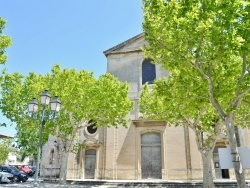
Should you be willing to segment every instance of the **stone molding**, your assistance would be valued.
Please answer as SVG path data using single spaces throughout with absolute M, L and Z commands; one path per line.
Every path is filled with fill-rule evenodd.
M 92 147 L 97 148 L 101 146 L 102 145 L 99 141 L 94 138 L 88 138 L 84 140 L 83 143 L 85 145 L 87 146 L 85 147 Z
M 132 121 L 135 126 L 139 127 L 148 126 L 153 126 L 151 125 L 156 126 L 166 126 L 167 124 L 167 122 L 154 120 L 134 120 Z

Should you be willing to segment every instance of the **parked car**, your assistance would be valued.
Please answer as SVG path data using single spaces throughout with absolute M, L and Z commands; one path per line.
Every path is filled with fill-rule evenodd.
M 21 165 L 20 171 L 21 171 L 25 172 L 28 176 L 32 177 L 35 173 L 36 172 L 29 167 L 30 166 L 24 165 L 22 167 Z
M 36 166 L 30 166 L 28 167 L 34 171 L 34 175 L 36 172 Z M 40 176 L 40 169 L 38 172 L 38 176 Z
M 20 181 L 24 182 L 28 180 L 28 178 L 27 174 L 26 174 L 23 172 L 22 172 L 18 169 L 12 166 L 4 165 L 0 165 L 0 171 L 10 173 L 13 175 L 13 181 Z
M 5 172 L 0 172 L 0 182 L 3 183 L 7 183 L 14 180 L 14 176 L 12 174 Z
M 9 165 L 12 166 L 27 174 L 27 175 L 31 177 L 36 173 L 27 165 L 18 165 L 12 164 L 14 165 Z

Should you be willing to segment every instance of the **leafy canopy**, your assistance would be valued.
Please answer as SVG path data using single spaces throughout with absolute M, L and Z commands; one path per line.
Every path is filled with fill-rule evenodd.
M 143 89 L 140 98 L 140 111 L 143 115 L 143 118 L 156 120 L 160 120 L 165 121 L 172 125 L 178 126 L 182 125 L 186 125 L 195 130 L 195 129 L 201 132 L 206 132 L 207 134 L 214 135 L 214 125 L 216 120 L 218 116 L 206 97 L 201 95 L 197 95 L 191 92 L 185 87 L 185 83 L 177 81 L 177 78 L 170 77 L 156 80 L 154 84 L 150 87 L 146 84 Z M 194 89 L 200 88 L 198 84 Z M 195 123 L 196 119 L 199 122 Z
M 249 35 L 250 30 L 249 1 L 234 0 L 236 1 L 225 0 L 205 1 L 200 0 L 190 1 L 182 0 L 178 1 L 172 0 L 143 0 L 144 20 L 143 26 L 146 39 L 149 43 L 149 47 L 145 47 L 145 54 L 156 63 L 162 64 L 165 69 L 169 70 L 174 78 L 178 77 L 179 81 L 187 84 L 182 87 L 193 93 L 193 95 L 204 97 L 210 101 L 219 113 L 220 117 L 224 118 L 229 113 L 237 109 L 241 116 L 246 116 L 241 112 L 245 112 L 249 102 L 250 79 L 249 72 L 250 68 L 249 53 L 250 42 Z M 241 99 L 244 104 L 239 107 Z
M 10 46 L 12 43 L 11 38 L 8 36 L 3 34 L 3 30 L 5 29 L 6 22 L 1 16 L 0 19 L 0 64 L 5 64 L 5 63 L 7 59 L 7 57 L 4 53 L 6 48 Z M 0 126 L 5 126 L 6 128 L 6 124 L 5 123 L 1 123 Z
M 0 141 L 0 164 L 5 164 L 5 163 L 8 158 L 9 153 L 13 151 L 12 146 L 11 148 L 12 139 L 8 138 L 1 138 Z
M 2 97 L 0 100 L 1 104 L 0 108 L 5 116 L 17 124 L 17 136 L 18 142 L 22 148 L 29 150 L 34 153 L 37 146 L 38 134 L 38 129 L 41 119 L 35 121 L 31 119 L 27 111 L 27 104 L 32 97 L 37 96 L 47 88 L 52 96 L 58 96 L 62 103 L 62 107 L 60 111 L 60 116 L 53 121 L 46 121 L 43 134 L 43 142 L 47 141 L 49 134 L 54 135 L 60 133 L 66 137 L 69 135 L 75 135 L 78 130 L 87 125 L 90 120 L 95 121 L 97 126 L 113 126 L 117 127 L 119 124 L 126 125 L 125 117 L 129 111 L 131 111 L 133 105 L 128 96 L 128 84 L 120 82 L 112 75 L 107 73 L 103 75 L 98 79 L 94 78 L 93 74 L 83 70 L 77 71 L 74 69 L 61 69 L 59 65 L 55 65 L 52 69 L 52 72 L 45 75 L 39 75 L 34 73 L 24 76 L 18 73 L 10 74 L 6 74 L 2 83 L 1 82 L 2 92 L 1 90 Z
M 6 48 L 10 46 L 12 44 L 11 39 L 10 37 L 3 34 L 3 29 L 5 29 L 6 22 L 1 16 L 0 19 L 0 64 L 4 64 L 6 62 L 7 58 L 7 57 L 4 53 Z

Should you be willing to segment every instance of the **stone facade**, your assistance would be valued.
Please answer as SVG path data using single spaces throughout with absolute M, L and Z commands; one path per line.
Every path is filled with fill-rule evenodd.
M 107 71 L 119 78 L 120 81 L 128 82 L 130 85 L 129 98 L 135 102 L 134 109 L 126 117 L 131 120 L 128 124 L 128 128 L 121 127 L 117 128 L 98 128 L 96 132 L 92 133 L 88 132 L 87 127 L 79 132 L 79 142 L 85 144 L 87 148 L 83 148 L 76 154 L 70 154 L 68 164 L 67 178 L 82 179 L 127 179 L 136 180 L 148 178 L 165 179 L 169 180 L 202 179 L 202 160 L 197 148 L 193 131 L 188 128 L 180 126 L 178 127 L 172 127 L 165 122 L 155 121 L 141 121 L 140 118 L 138 103 L 140 92 L 142 88 L 142 65 L 145 60 L 141 47 L 148 44 L 144 41 L 144 35 L 140 34 L 104 52 L 107 58 Z M 58 155 L 57 148 L 51 143 L 57 138 L 51 137 L 50 142 L 44 147 L 43 151 L 42 168 L 47 169 L 52 169 L 51 172 L 44 170 L 44 175 L 51 173 L 55 176 L 58 171 L 58 162 L 56 162 Z M 219 168 L 214 167 L 213 171 L 215 179 L 227 178 L 234 179 L 233 170 L 228 170 L 224 172 Z M 250 146 L 249 138 L 250 134 L 248 130 L 240 130 L 241 140 L 242 145 Z M 158 65 L 155 66 L 156 74 L 156 78 L 168 76 L 168 72 L 164 70 Z M 218 144 L 216 148 L 228 146 L 227 141 L 222 139 Z M 48 160 L 52 154 L 46 151 L 53 151 L 54 159 L 53 163 L 48 164 Z M 212 162 L 218 162 L 218 154 L 215 150 Z M 224 174 L 228 172 L 228 177 Z M 149 165 L 144 163 L 151 163 Z

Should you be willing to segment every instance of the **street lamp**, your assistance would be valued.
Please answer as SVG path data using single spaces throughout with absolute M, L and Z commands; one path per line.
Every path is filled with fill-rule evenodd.
M 48 90 L 45 90 L 40 96 L 40 101 L 42 106 L 42 110 L 40 111 L 38 111 L 38 103 L 35 98 L 29 101 L 28 106 L 28 111 L 32 114 L 32 118 L 35 119 L 39 119 L 41 115 L 41 123 L 39 127 L 39 141 L 36 165 L 35 180 L 34 187 L 38 187 L 38 174 L 40 170 L 40 159 L 42 143 L 42 137 L 43 127 L 45 124 L 45 120 L 51 120 L 55 118 L 60 109 L 61 105 L 61 103 L 57 96 L 56 96 L 50 101 L 50 96 Z M 46 110 L 46 108 L 49 104 L 50 103 L 51 105 L 51 109 L 50 111 Z

